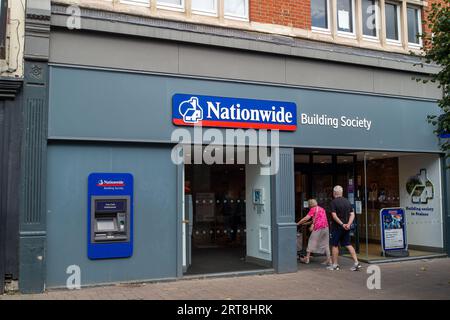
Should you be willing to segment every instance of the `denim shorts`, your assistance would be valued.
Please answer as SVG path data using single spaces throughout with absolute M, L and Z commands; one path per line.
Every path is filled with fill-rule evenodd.
M 334 246 L 340 246 L 338 245 L 344 246 L 348 246 L 351 244 L 350 241 L 350 230 L 346 230 L 342 227 L 338 227 L 338 228 L 332 230 L 331 239 L 331 245 Z

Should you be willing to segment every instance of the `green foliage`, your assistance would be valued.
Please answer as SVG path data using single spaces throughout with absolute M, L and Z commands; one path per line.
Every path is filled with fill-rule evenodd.
M 438 104 L 443 113 L 440 115 L 428 115 L 428 121 L 436 127 L 435 133 L 439 135 L 445 132 L 450 133 L 450 42 L 450 0 L 441 0 L 441 2 L 433 3 L 429 9 L 427 18 L 425 22 L 430 32 L 420 35 L 423 41 L 423 47 L 424 55 L 422 58 L 425 63 L 434 63 L 441 67 L 440 73 L 430 75 L 431 82 L 438 83 L 438 87 L 442 89 L 443 95 Z M 443 139 L 441 147 L 443 151 L 450 152 L 450 147 L 449 139 Z M 424 83 L 429 81 L 418 79 Z

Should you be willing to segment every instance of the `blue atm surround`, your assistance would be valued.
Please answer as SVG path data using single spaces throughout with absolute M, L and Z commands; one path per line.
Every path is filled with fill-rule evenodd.
M 87 222 L 88 226 L 87 238 L 88 242 L 88 255 L 89 259 L 126 258 L 132 256 L 133 252 L 133 175 L 126 173 L 91 173 L 88 178 Z M 123 235 L 117 235 L 118 239 L 114 239 L 114 230 L 107 229 L 121 224 L 126 226 L 119 230 L 124 230 Z M 120 223 L 110 218 L 116 214 Z M 103 228 L 108 231 L 102 232 Z

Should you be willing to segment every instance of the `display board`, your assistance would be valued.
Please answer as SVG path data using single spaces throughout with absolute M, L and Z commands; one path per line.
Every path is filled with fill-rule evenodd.
M 382 241 L 382 246 L 383 252 L 397 250 L 406 250 L 407 248 L 405 212 L 404 208 L 384 208 L 380 210 L 380 221 L 382 233 L 381 235 Z

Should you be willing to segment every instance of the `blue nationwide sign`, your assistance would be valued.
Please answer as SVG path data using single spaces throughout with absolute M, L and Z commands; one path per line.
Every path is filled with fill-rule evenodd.
M 181 126 L 190 126 L 199 125 L 207 127 L 267 129 L 273 130 L 294 131 L 297 129 L 297 107 L 295 103 L 289 102 L 222 97 L 196 95 L 194 94 L 174 94 L 172 102 L 172 118 L 173 124 Z

